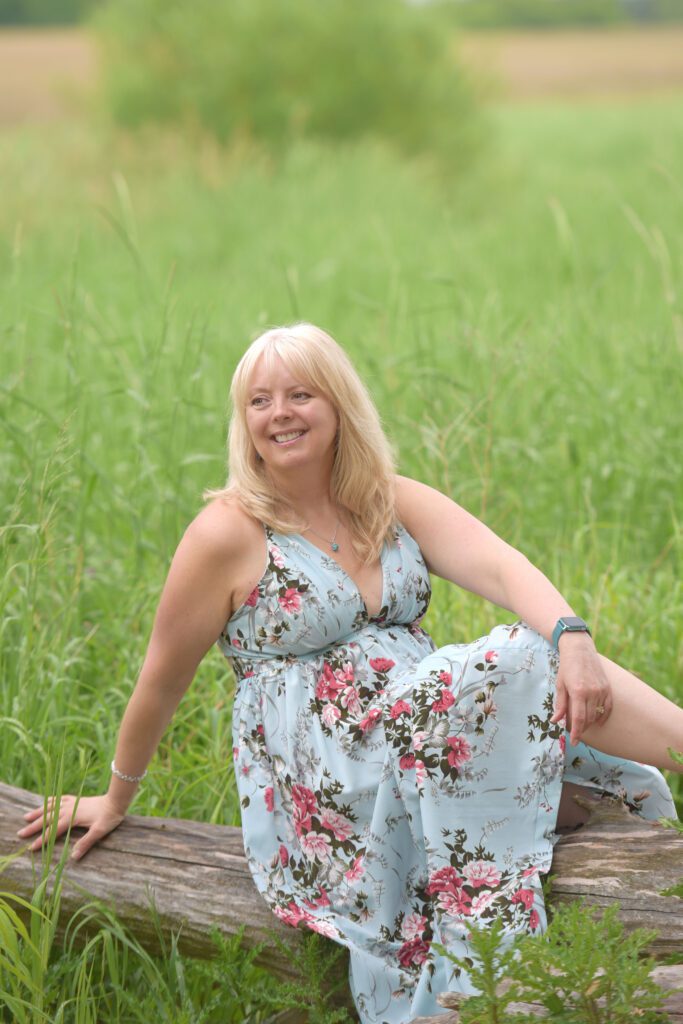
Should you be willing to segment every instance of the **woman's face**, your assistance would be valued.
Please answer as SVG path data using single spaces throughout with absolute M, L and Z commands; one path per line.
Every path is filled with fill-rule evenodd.
M 254 446 L 266 465 L 274 469 L 293 467 L 318 462 L 331 464 L 334 457 L 334 446 L 338 423 L 337 412 L 328 398 L 291 372 L 280 357 L 275 356 L 269 369 L 263 356 L 256 362 L 247 391 L 246 421 Z

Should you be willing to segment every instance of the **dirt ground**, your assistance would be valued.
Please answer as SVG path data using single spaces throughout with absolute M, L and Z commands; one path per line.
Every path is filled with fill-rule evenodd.
M 97 57 L 94 45 L 85 33 L 79 30 L 21 30 L 5 29 L 0 32 L 0 123 L 53 120 L 68 115 L 96 81 Z
M 460 38 L 458 48 L 475 74 L 491 85 L 492 95 L 518 99 L 564 97 L 589 99 L 602 96 L 625 96 L 683 90 L 683 26 L 659 28 L 634 28 L 598 31 L 468 33 Z M 67 116 L 84 100 L 97 78 L 97 54 L 93 42 L 84 30 L 0 30 L 0 124 L 50 120 Z
M 463 57 L 471 67 L 491 80 L 499 92 L 512 98 L 580 97 L 623 96 L 679 91 L 683 88 L 683 25 L 653 28 L 631 28 L 607 31 L 520 32 L 467 34 L 461 38 L 460 47 Z

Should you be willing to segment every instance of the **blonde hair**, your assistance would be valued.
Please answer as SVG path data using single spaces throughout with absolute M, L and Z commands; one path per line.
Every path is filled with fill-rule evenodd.
M 205 491 L 204 498 L 236 499 L 247 512 L 281 533 L 301 532 L 308 526 L 274 488 L 252 442 L 246 420 L 247 395 L 252 373 L 259 358 L 264 355 L 267 367 L 279 356 L 290 371 L 324 395 L 335 407 L 339 424 L 331 482 L 331 499 L 347 511 L 354 550 L 367 564 L 379 556 L 383 541 L 389 538 L 395 523 L 394 456 L 381 424 L 378 412 L 367 390 L 345 352 L 329 334 L 309 323 L 297 324 L 270 329 L 253 341 L 240 360 L 233 375 L 230 392 L 232 409 L 228 434 L 229 474 L 225 488 Z

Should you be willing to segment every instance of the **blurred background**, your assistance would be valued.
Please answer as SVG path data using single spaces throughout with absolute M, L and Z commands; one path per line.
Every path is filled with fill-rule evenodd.
M 122 710 L 139 671 L 161 586 L 178 539 L 201 505 L 202 490 L 224 482 L 227 391 L 232 369 L 248 342 L 267 326 L 304 319 L 321 324 L 348 349 L 372 389 L 403 470 L 445 491 L 533 559 L 591 624 L 599 648 L 678 702 L 683 698 L 682 480 L 683 4 L 680 0 L 192 0 L 0 0 L 0 328 L 2 340 L 0 491 L 2 506 L 0 780 L 43 793 L 63 751 L 65 790 L 102 791 Z M 136 802 L 135 811 L 239 824 L 230 753 L 233 678 L 216 653 L 205 659 Z M 439 644 L 472 640 L 511 614 L 438 581 L 426 624 Z M 127 976 L 114 988 L 130 1020 L 159 1018 L 159 985 Z M 37 975 L 35 1000 L 53 1009 L 75 986 L 66 959 L 57 951 Z M 207 986 L 195 975 L 186 1018 L 197 1021 Z M 248 1019 L 238 996 L 217 1013 L 221 1024 Z M 104 985 L 93 1005 L 96 1020 L 117 1020 Z M 681 775 L 669 779 L 683 810 Z

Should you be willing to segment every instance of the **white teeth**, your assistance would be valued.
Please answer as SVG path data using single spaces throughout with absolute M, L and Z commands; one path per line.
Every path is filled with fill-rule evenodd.
M 290 433 L 280 434 L 274 435 L 274 439 L 279 443 L 289 441 L 294 439 L 302 435 L 305 431 L 295 431 Z

